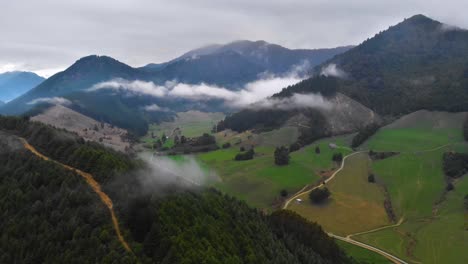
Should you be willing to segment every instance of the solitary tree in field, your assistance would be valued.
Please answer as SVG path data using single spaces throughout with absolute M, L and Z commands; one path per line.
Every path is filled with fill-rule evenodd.
M 320 149 L 318 145 L 315 149 L 315 153 L 318 154 L 320 154 L 321 150 L 320 152 Z
M 283 197 L 287 197 L 288 195 L 288 193 L 286 189 L 282 189 L 284 190 L 281 190 L 280 195 Z
M 324 202 L 330 195 L 330 191 L 325 187 L 321 188 L 317 188 L 313 190 L 309 193 L 309 199 L 310 199 L 312 203 L 317 204 Z
M 289 163 L 290 156 L 289 158 L 289 151 L 286 147 L 282 146 L 281 147 L 277 147 L 274 153 L 275 163 L 277 165 L 281 165 L 279 166 L 286 165 Z
M 369 174 L 368 178 L 368 182 L 373 183 L 375 182 L 375 178 L 374 174 L 370 173 L 372 174 Z
M 166 142 L 167 138 L 165 133 L 163 133 L 161 137 L 161 140 L 164 144 Z

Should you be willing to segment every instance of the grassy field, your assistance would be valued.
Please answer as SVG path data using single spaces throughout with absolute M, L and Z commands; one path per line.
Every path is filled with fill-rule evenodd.
M 384 198 L 384 194 L 382 189 L 377 184 L 368 182 L 367 178 L 369 174 L 371 163 L 367 153 L 360 153 L 349 157 L 345 162 L 344 169 L 337 173 L 334 179 L 327 183 L 327 188 L 331 191 L 331 196 L 326 204 L 320 205 L 313 204 L 309 201 L 308 194 L 301 195 L 302 203 L 295 202 L 290 205 L 289 209 L 297 212 L 303 216 L 322 225 L 327 232 L 331 232 L 335 234 L 343 236 L 383 226 L 389 224 L 387 215 L 383 206 Z
M 222 180 L 222 181 L 215 186 L 227 193 L 240 198 L 252 205 L 261 208 L 271 209 L 274 204 L 280 202 L 280 192 L 284 189 L 293 194 L 308 184 L 313 184 L 319 180 L 322 171 L 336 168 L 331 159 L 334 152 L 350 153 L 350 150 L 331 150 L 328 145 L 331 141 L 340 144 L 344 144 L 347 137 L 340 137 L 338 138 L 323 140 L 291 154 L 290 164 L 286 166 L 278 166 L 274 165 L 274 148 L 269 146 L 255 148 L 256 155 L 253 160 L 245 161 L 234 161 L 234 157 L 239 151 L 238 146 L 197 155 L 198 160 L 206 166 L 214 170 Z M 320 147 L 321 153 L 316 155 L 315 150 L 316 145 Z
M 155 141 L 150 137 L 152 132 L 156 137 L 160 138 L 164 132 L 168 137 L 173 133 L 174 129 L 178 128 L 181 130 L 181 134 L 187 137 L 195 137 L 200 136 L 204 133 L 211 133 L 211 128 L 224 118 L 224 114 L 220 113 L 210 113 L 194 111 L 187 112 L 178 113 L 174 121 L 168 122 L 163 122 L 159 124 L 151 124 L 148 131 L 147 135 L 142 138 L 145 143 L 149 143 Z
M 455 183 L 455 190 L 443 195 L 446 185 L 442 169 L 442 156 L 445 151 L 459 151 L 468 152 L 468 146 L 463 141 L 461 130 L 461 126 L 464 114 L 435 113 L 431 115 L 425 111 L 407 116 L 389 126 L 382 129 L 366 143 L 367 147 L 377 151 L 391 150 L 403 152 L 401 154 L 387 159 L 375 162 L 372 167 L 377 179 L 385 184 L 389 191 L 393 207 L 399 217 L 404 217 L 405 221 L 401 226 L 354 237 L 356 239 L 383 249 L 413 263 L 468 263 L 468 234 L 464 226 L 468 218 L 462 207 L 463 196 L 468 193 L 468 183 L 467 176 Z
M 335 240 L 339 247 L 343 249 L 346 253 L 354 259 L 360 262 L 366 263 L 379 264 L 389 264 L 393 263 L 384 257 L 378 254 L 368 250 L 340 240 Z

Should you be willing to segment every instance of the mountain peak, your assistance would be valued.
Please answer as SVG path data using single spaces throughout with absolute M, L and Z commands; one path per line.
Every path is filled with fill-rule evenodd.
M 398 25 L 404 25 L 423 26 L 437 26 L 441 24 L 441 23 L 426 16 L 421 14 L 418 14 L 406 19 Z

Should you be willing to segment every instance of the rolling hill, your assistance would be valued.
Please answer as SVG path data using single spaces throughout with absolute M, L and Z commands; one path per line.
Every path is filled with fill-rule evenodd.
M 30 72 L 24 72 L 16 71 L 14 72 L 8 72 L 0 74 L 0 101 L 6 102 L 12 100 L 21 95 L 25 93 L 39 84 L 45 79 L 37 74 Z

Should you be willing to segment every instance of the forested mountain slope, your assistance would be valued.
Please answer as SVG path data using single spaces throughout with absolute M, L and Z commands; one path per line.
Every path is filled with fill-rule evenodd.
M 2 262 L 49 263 L 63 262 L 72 263 L 94 262 L 103 263 L 213 263 L 353 263 L 319 227 L 290 212 L 280 212 L 267 216 L 239 201 L 213 190 L 195 189 L 187 191 L 175 181 L 163 188 L 156 175 L 140 162 L 92 143 L 86 142 L 67 132 L 56 130 L 42 124 L 31 122 L 24 118 L 0 117 L 0 163 L 0 178 L 3 197 L 0 201 L 3 221 L 0 222 L 0 230 L 3 235 L 0 241 L 0 258 Z M 123 235 L 129 244 L 131 252 L 125 250 L 116 238 L 108 211 L 82 177 L 69 170 L 64 170 L 60 164 L 65 164 L 91 174 L 113 202 Z M 41 160 L 25 149 L 18 136 L 23 137 L 40 152 L 59 163 Z

